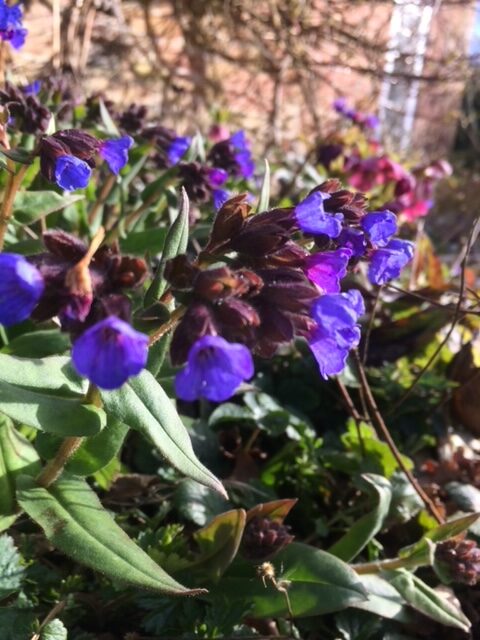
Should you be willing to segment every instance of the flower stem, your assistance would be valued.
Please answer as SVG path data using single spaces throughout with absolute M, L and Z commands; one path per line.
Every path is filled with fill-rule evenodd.
M 391 559 L 387 559 L 380 561 L 350 565 L 354 569 L 357 574 L 367 574 L 378 573 L 382 571 L 394 570 L 402 568 L 412 568 L 415 566 L 421 566 L 417 563 L 413 564 L 412 561 L 406 558 L 395 558 Z M 428 563 L 420 563 L 424 565 Z
M 36 480 L 38 485 L 46 488 L 53 484 L 62 474 L 67 463 L 79 448 L 85 439 L 83 436 L 72 436 L 65 439 L 62 443 L 54 458 L 50 460 L 42 471 L 38 476 Z M 85 397 L 85 403 L 99 405 L 101 401 L 97 387 L 91 383 Z
M 96 220 L 98 214 L 101 208 L 105 203 L 109 195 L 116 183 L 117 176 L 113 174 L 109 175 L 104 184 L 98 198 L 89 213 L 88 218 L 88 222 L 90 226 L 93 226 Z
M 181 318 L 185 314 L 186 310 L 185 306 L 180 306 L 172 312 L 170 319 L 159 327 L 154 333 L 150 335 L 149 347 L 154 344 L 168 332 L 176 326 Z
M 404 473 L 412 486 L 423 502 L 430 513 L 439 524 L 443 523 L 444 519 L 438 511 L 433 501 L 425 492 L 418 481 L 408 467 L 406 466 L 401 454 L 396 445 L 387 427 L 379 410 L 367 379 L 363 365 L 357 352 L 355 350 L 353 354 L 358 370 L 361 387 L 365 395 L 367 403 L 372 414 L 372 418 L 378 429 L 391 451 L 400 468 Z
M 7 168 L 9 172 L 6 187 L 4 199 L 0 211 L 0 251 L 3 250 L 4 241 L 7 228 L 12 215 L 13 207 L 15 196 L 20 186 L 29 165 L 22 165 L 19 170 L 15 173 L 16 167 L 15 163 L 11 159 L 7 159 Z

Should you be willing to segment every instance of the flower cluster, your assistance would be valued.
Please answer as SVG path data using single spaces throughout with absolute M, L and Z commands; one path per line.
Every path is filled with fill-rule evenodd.
M 435 564 L 445 578 L 449 581 L 463 583 L 472 586 L 476 585 L 480 578 L 480 550 L 474 541 L 455 538 L 437 544 L 435 551 Z
M 274 209 L 253 215 L 244 195 L 227 201 L 219 210 L 206 245 L 195 263 L 182 255 L 168 262 L 165 274 L 175 298 L 187 308 L 174 333 L 171 345 L 171 357 L 174 364 L 188 364 L 177 376 L 176 390 L 179 397 L 187 401 L 202 397 L 218 402 L 231 396 L 241 383 L 254 375 L 249 353 L 268 359 L 297 336 L 307 339 L 324 378 L 343 371 L 349 351 L 358 345 L 360 339 L 359 318 L 364 312 L 363 300 L 357 289 L 340 293 L 341 280 L 361 259 L 369 261 L 369 277 L 374 284 L 382 284 L 397 276 L 414 254 L 411 243 L 393 237 L 397 228 L 395 215 L 389 211 L 366 212 L 364 197 L 339 188 L 339 182 L 332 180 L 319 186 L 294 208 Z M 311 253 L 305 247 L 309 242 L 317 250 Z
M 62 329 L 69 332 L 74 340 L 72 355 L 73 362 L 78 371 L 101 388 L 110 389 L 119 387 L 132 375 L 138 374 L 145 366 L 148 352 L 148 337 L 131 328 L 131 302 L 124 292 L 141 285 L 147 274 L 147 267 L 143 260 L 120 255 L 116 247 L 102 247 L 89 256 L 89 248 L 82 241 L 62 231 L 49 231 L 42 236 L 47 251 L 26 258 L 16 254 L 0 253 L 0 267 L 2 271 L 2 281 L 0 285 L 0 322 L 7 327 L 29 318 L 42 322 L 55 316 L 59 319 Z
M 99 140 L 93 136 L 83 131 L 75 129 L 70 129 L 57 132 L 50 136 L 45 136 L 40 140 L 39 150 L 41 173 L 48 181 L 56 183 L 59 187 L 67 191 L 85 188 L 90 180 L 92 170 L 95 166 L 95 158 L 98 154 L 107 164 L 112 173 L 118 174 L 128 161 L 128 152 L 134 141 L 129 135 L 116 139 Z
M 22 22 L 23 18 L 23 12 L 20 3 L 14 4 L 9 4 L 4 0 L 0 0 L 0 38 L 4 41 L 9 42 L 14 49 L 19 49 L 24 45 L 27 33 L 27 31 L 23 26 Z
M 360 127 L 373 130 L 379 126 L 379 121 L 378 117 L 372 114 L 366 114 L 358 111 L 351 107 L 349 107 L 345 98 L 338 98 L 333 102 L 333 107 L 336 112 Z
M 409 170 L 391 158 L 381 146 L 379 142 L 368 137 L 367 129 L 352 146 L 352 138 L 333 131 L 316 149 L 317 160 L 326 170 L 342 177 L 351 187 L 365 193 L 386 208 L 401 216 L 404 221 L 413 222 L 419 218 L 427 215 L 433 205 L 434 190 L 438 181 L 450 175 L 452 170 L 448 162 L 442 160 L 414 167 Z
M 45 132 L 49 125 L 51 118 L 51 112 L 39 100 L 35 91 L 35 87 L 28 86 L 21 89 L 7 82 L 0 91 L 0 105 L 5 106 L 8 110 L 10 118 L 10 122 L 14 121 L 16 127 L 23 132 L 31 134 L 40 134 Z

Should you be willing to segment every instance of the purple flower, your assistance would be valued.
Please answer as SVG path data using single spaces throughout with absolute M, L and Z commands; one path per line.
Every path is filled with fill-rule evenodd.
M 170 144 L 167 151 L 167 156 L 170 164 L 175 165 L 182 159 L 190 147 L 191 141 L 191 137 L 183 137 L 179 136 L 174 138 Z
M 361 225 L 365 232 L 367 232 L 373 244 L 381 247 L 385 246 L 397 230 L 397 222 L 395 214 L 388 210 L 383 211 L 369 212 L 362 218 Z
M 63 155 L 58 157 L 55 163 L 54 174 L 55 181 L 59 187 L 66 191 L 71 191 L 84 188 L 88 185 L 89 180 L 91 176 L 91 168 L 86 162 L 72 155 Z
M 180 399 L 187 401 L 193 401 L 203 397 L 214 402 L 222 402 L 231 397 L 242 382 L 252 377 L 254 373 L 254 368 L 252 356 L 248 348 L 242 344 L 230 343 L 220 336 L 205 335 L 196 341 L 190 350 L 185 368 L 177 374 L 175 381 L 175 387 L 177 395 Z
M 208 177 L 210 185 L 213 188 L 219 187 L 224 184 L 228 177 L 228 173 L 226 170 L 218 168 L 211 168 L 208 173 Z
M 233 134 L 229 139 L 235 150 L 234 156 L 238 166 L 238 173 L 247 179 L 252 176 L 255 170 L 255 165 L 253 161 L 248 141 L 243 130 L 241 130 Z
M 324 193 L 320 191 L 315 191 L 309 195 L 300 203 L 295 208 L 295 215 L 298 223 L 302 231 L 316 235 L 325 235 L 331 238 L 335 238 L 340 235 L 342 228 L 343 214 L 339 213 L 334 214 L 326 212 L 323 205 L 324 201 L 331 197 L 328 193 Z
M 344 368 L 350 350 L 358 345 L 360 338 L 360 329 L 357 323 L 359 318 L 364 312 L 363 298 L 358 290 L 351 290 L 345 293 L 328 294 L 321 297 L 315 302 L 312 308 L 312 316 L 318 325 L 310 337 L 309 345 L 319 366 L 320 372 L 323 378 L 341 373 Z
M 213 203 L 215 209 L 217 212 L 230 197 L 230 195 L 228 191 L 221 189 L 217 189 L 212 192 Z
M 362 123 L 364 127 L 371 129 L 375 129 L 379 126 L 380 122 L 378 117 L 376 115 L 370 114 L 366 115 Z
M 345 113 L 347 106 L 346 99 L 342 97 L 335 100 L 334 99 L 333 105 L 333 109 L 338 113 L 343 115 Z
M 23 45 L 28 31 L 23 28 L 22 22 L 23 16 L 21 7 L 17 4 L 10 6 L 4 0 L 0 0 L 0 38 L 5 41 L 9 41 L 11 45 L 14 49 L 20 49 Z
M 368 274 L 368 278 L 373 284 L 382 285 L 398 277 L 403 269 L 413 257 L 414 253 L 414 244 L 408 241 L 397 239 L 393 239 L 388 243 L 386 247 L 375 250 L 371 256 Z
M 109 316 L 91 327 L 80 336 L 73 345 L 72 358 L 75 367 L 78 373 L 86 377 L 100 388 L 109 390 L 121 387 L 129 377 L 139 374 L 146 364 L 148 355 L 148 336 L 137 331 L 124 321 L 114 316 Z
M 363 256 L 366 250 L 367 246 L 365 235 L 361 230 L 353 228 L 346 227 L 342 231 L 337 240 L 340 246 L 351 250 L 353 257 L 359 257 Z
M 340 291 L 340 281 L 346 274 L 348 262 L 352 255 L 352 251 L 349 249 L 342 248 L 335 251 L 327 252 L 320 252 L 307 257 L 306 262 L 306 274 L 309 279 L 322 289 L 323 293 L 336 293 Z
M 133 144 L 133 138 L 127 135 L 117 139 L 110 139 L 102 142 L 99 147 L 99 155 L 105 160 L 113 174 L 118 175 L 128 162 L 128 151 Z
M 11 326 L 28 318 L 42 295 L 44 288 L 43 279 L 39 271 L 22 256 L 17 254 L 0 253 L 0 325 Z

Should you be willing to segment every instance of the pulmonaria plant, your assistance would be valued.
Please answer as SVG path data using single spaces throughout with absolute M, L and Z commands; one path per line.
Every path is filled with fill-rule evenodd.
M 411 243 L 393 238 L 397 228 L 395 215 L 389 211 L 366 212 L 364 197 L 341 189 L 338 181 L 328 181 L 317 188 L 295 207 L 271 210 L 253 215 L 245 196 L 238 196 L 227 201 L 220 209 L 214 221 L 208 243 L 195 261 L 182 254 L 166 264 L 165 274 L 174 297 L 187 308 L 174 332 L 171 347 L 172 362 L 177 365 L 187 363 L 176 379 L 177 396 L 189 402 L 202 397 L 219 402 L 231 396 L 241 383 L 253 375 L 252 362 L 246 357 L 249 352 L 262 358 L 270 358 L 298 337 L 307 339 L 323 377 L 339 374 L 344 368 L 350 350 L 358 345 L 360 338 L 359 320 L 364 311 L 362 296 L 355 288 L 341 293 L 342 280 L 362 259 L 370 263 L 369 276 L 373 284 L 382 284 L 397 276 L 414 254 Z M 352 234 L 358 241 L 350 242 Z M 310 244 L 313 252 L 306 249 Z

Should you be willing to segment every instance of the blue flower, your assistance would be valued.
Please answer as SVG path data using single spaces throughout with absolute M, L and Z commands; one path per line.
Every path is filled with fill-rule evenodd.
M 17 254 L 0 253 L 0 325 L 10 326 L 20 322 L 29 317 L 42 295 L 44 288 L 44 281 L 39 271 L 22 256 Z
M 175 381 L 175 387 L 177 395 L 180 399 L 187 401 L 193 401 L 203 397 L 214 402 L 223 402 L 232 396 L 243 381 L 251 378 L 254 373 L 254 368 L 252 356 L 248 348 L 242 344 L 230 343 L 220 336 L 206 335 L 197 340 L 190 350 L 185 368 L 177 374 Z
M 167 155 L 169 162 L 173 165 L 177 165 L 184 156 L 190 147 L 191 141 L 191 137 L 183 137 L 179 136 L 174 138 L 170 144 L 167 151 Z
M 88 185 L 89 180 L 91 176 L 91 168 L 86 162 L 72 155 L 62 155 L 56 159 L 54 171 L 55 181 L 59 187 L 66 191 L 71 191 L 84 188 Z
M 382 285 L 399 276 L 402 270 L 410 261 L 413 257 L 414 253 L 414 244 L 408 241 L 397 239 L 393 239 L 388 243 L 386 247 L 375 250 L 371 256 L 368 274 L 368 278 L 373 284 Z
M 27 85 L 26 85 L 22 88 L 22 92 L 27 96 L 36 96 L 40 92 L 42 84 L 41 80 L 36 80 L 31 83 Z
M 4 0 L 0 0 L 0 38 L 5 41 L 9 41 L 11 45 L 14 49 L 20 49 L 24 44 L 28 31 L 23 28 L 22 22 L 23 16 L 21 7 L 17 4 L 10 6 Z
M 217 189 L 212 192 L 213 203 L 215 209 L 217 212 L 230 197 L 230 195 L 228 191 L 221 189 Z
M 295 208 L 295 213 L 297 221 L 302 231 L 316 235 L 325 235 L 331 238 L 335 238 L 340 235 L 342 228 L 343 214 L 339 213 L 334 214 L 325 212 L 323 202 L 332 196 L 328 194 L 320 191 L 315 191 L 309 195 L 300 203 Z
M 253 161 L 249 144 L 244 131 L 240 130 L 231 136 L 229 140 L 235 151 L 234 157 L 238 167 L 238 173 L 242 176 L 247 179 L 252 176 L 255 170 L 255 165 Z
M 336 293 L 340 291 L 340 280 L 345 276 L 348 263 L 352 255 L 351 249 L 342 248 L 335 251 L 324 252 L 320 252 L 307 257 L 306 262 L 306 274 L 309 279 L 322 289 L 323 293 Z
M 380 211 L 370 212 L 365 215 L 361 221 L 361 226 L 368 234 L 373 244 L 380 247 L 385 246 L 397 230 L 397 219 L 395 214 L 388 210 Z
M 367 246 L 365 235 L 362 230 L 346 227 L 345 226 L 337 240 L 337 241 L 340 246 L 351 250 L 353 257 L 359 257 L 363 256 L 366 250 Z
M 318 326 L 313 332 L 309 340 L 310 347 L 319 366 L 320 372 L 323 378 L 341 373 L 345 366 L 349 351 L 358 345 L 361 336 L 359 327 L 357 323 L 359 318 L 364 312 L 364 304 L 360 292 L 356 290 L 351 290 L 345 293 L 328 294 L 321 297 L 315 302 L 312 308 L 312 316 Z
M 133 138 L 130 136 L 125 136 L 117 139 L 110 139 L 102 142 L 99 148 L 99 154 L 107 163 L 112 173 L 118 175 L 128 162 L 128 151 L 133 144 Z
M 137 331 L 124 321 L 114 316 L 109 316 L 91 327 L 80 336 L 73 345 L 72 358 L 75 367 L 78 373 L 86 377 L 100 388 L 109 390 L 121 387 L 129 377 L 139 374 L 146 364 L 148 355 L 148 336 Z

